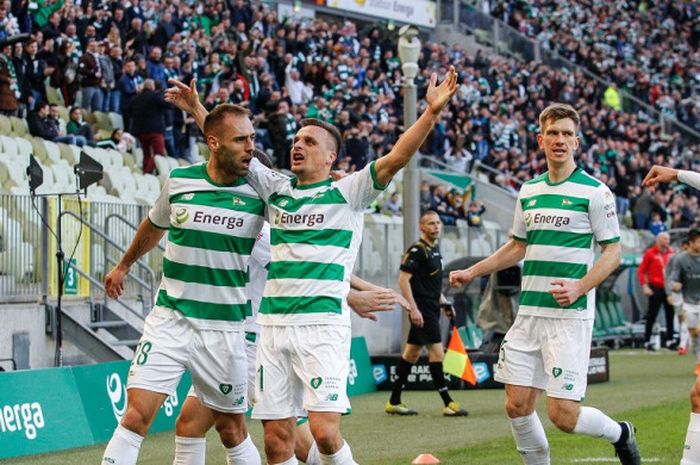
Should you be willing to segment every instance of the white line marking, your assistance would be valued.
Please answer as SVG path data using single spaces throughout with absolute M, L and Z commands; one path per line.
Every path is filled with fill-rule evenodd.
M 585 458 L 578 458 L 572 459 L 572 463 L 619 463 L 619 458 L 595 457 L 587 457 Z M 651 463 L 656 463 L 661 462 L 661 458 L 642 458 L 642 462 Z

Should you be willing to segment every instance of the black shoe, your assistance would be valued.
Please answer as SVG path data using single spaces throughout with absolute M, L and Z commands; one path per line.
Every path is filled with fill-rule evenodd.
M 656 351 L 656 350 L 653 343 L 649 342 L 646 342 L 644 346 L 647 351 Z
M 621 465 L 641 465 L 641 458 L 635 436 L 635 427 L 629 422 L 625 421 L 619 423 L 622 428 L 622 435 L 619 441 L 613 444 L 617 455 L 620 461 Z
M 679 343 L 677 340 L 673 339 L 668 341 L 667 340 L 666 347 L 669 350 L 675 351 L 679 347 Z

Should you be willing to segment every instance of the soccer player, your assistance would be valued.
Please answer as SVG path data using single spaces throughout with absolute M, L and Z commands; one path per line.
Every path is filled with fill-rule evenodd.
M 439 319 L 441 307 L 449 319 L 454 317 L 453 311 L 442 293 L 442 259 L 438 243 L 442 227 L 442 223 L 436 211 L 427 211 L 421 215 L 420 222 L 421 238 L 409 247 L 404 255 L 400 266 L 399 283 L 402 294 L 411 306 L 409 314 L 411 325 L 406 346 L 398 365 L 391 396 L 385 407 L 386 414 L 417 415 L 416 411 L 409 408 L 401 402 L 401 391 L 424 346 L 428 352 L 430 372 L 435 386 L 444 403 L 443 416 L 467 416 L 468 412 L 461 408 L 460 404 L 451 398 L 445 380 L 442 364 L 444 357 L 444 350 L 440 333 Z
M 678 255 L 673 264 L 673 268 L 670 278 L 675 284 L 681 283 L 683 296 L 683 307 L 685 311 L 686 319 L 696 357 L 700 351 L 698 336 L 700 329 L 700 231 L 696 229 L 690 229 L 688 236 L 688 251 Z M 696 366 L 696 373 L 697 377 L 690 394 L 691 402 L 691 413 L 682 457 L 681 465 L 700 465 L 700 375 Z M 700 173 L 654 165 L 642 182 L 644 186 L 652 187 L 660 183 L 680 182 L 700 190 Z
M 263 223 L 264 204 L 245 178 L 252 158 L 254 130 L 246 109 L 236 105 L 220 105 L 202 123 L 211 156 L 207 163 L 174 169 L 170 174 L 156 203 L 140 226 L 129 248 L 119 263 L 105 278 L 106 293 L 115 300 L 123 293 L 124 279 L 133 263 L 158 244 L 167 229 L 169 234 L 163 261 L 163 277 L 153 309 L 146 320 L 143 333 L 130 368 L 127 382 L 128 396 L 127 410 L 105 450 L 102 463 L 114 465 L 136 465 L 141 444 L 165 398 L 174 393 L 185 368 L 190 371 L 194 388 L 203 404 L 210 408 L 230 464 L 251 465 L 260 464 L 260 455 L 248 435 L 243 415 L 247 409 L 247 367 L 243 323 L 251 308 L 244 289 L 248 280 L 248 259 Z
M 540 133 L 537 137 L 539 147 L 544 151 L 548 171 L 523 185 L 518 195 L 513 228 L 513 238 L 490 257 L 467 269 L 451 272 L 449 278 L 453 288 L 468 283 L 474 279 L 514 265 L 524 259 L 519 312 L 501 346 L 495 379 L 505 384 L 506 400 L 505 405 L 518 451 L 527 465 L 550 464 L 549 444 L 535 408 L 542 391 L 546 391 L 549 418 L 561 431 L 603 438 L 612 443 L 622 465 L 640 465 L 640 458 L 633 427 L 629 422 L 616 422 L 597 409 L 579 405 L 585 393 L 595 306 L 595 289 L 620 263 L 619 227 L 616 216 L 614 198 L 607 186 L 575 166 L 574 153 L 579 146 L 579 114 L 566 104 L 552 104 L 543 110 L 539 117 Z M 603 248 L 600 258 L 594 263 L 594 240 Z
M 453 67 L 438 87 L 436 74 L 432 76 L 426 96 L 428 107 L 414 125 L 407 129 L 389 154 L 371 163 L 364 169 L 335 182 L 328 176 L 342 146 L 342 137 L 334 126 L 318 120 L 305 120 L 295 136 L 292 149 L 292 171 L 296 176 L 291 181 L 253 161 L 248 179 L 265 201 L 271 226 L 271 261 L 258 319 L 262 327 L 257 356 L 256 402 L 252 417 L 263 420 L 266 456 L 269 464 L 293 465 L 298 463 L 294 453 L 294 426 L 297 417 L 308 414 L 310 429 L 320 452 L 321 463 L 325 465 L 355 464 L 351 450 L 340 434 L 340 416 L 349 410 L 346 386 L 349 367 L 350 325 L 349 308 L 345 300 L 350 287 L 350 276 L 361 240 L 364 210 L 388 184 L 396 172 L 405 166 L 431 131 L 443 108 L 457 90 L 457 74 Z M 199 101 L 194 86 L 171 81 L 174 86 L 167 91 L 167 99 L 192 114 L 200 126 L 206 111 Z

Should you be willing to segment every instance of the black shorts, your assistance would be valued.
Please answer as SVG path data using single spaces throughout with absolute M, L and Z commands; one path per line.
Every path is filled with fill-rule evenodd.
M 411 325 L 407 341 L 408 344 L 421 346 L 443 342 L 442 341 L 439 322 L 440 315 L 439 310 L 436 312 L 423 312 L 423 317 L 424 323 L 422 329 Z

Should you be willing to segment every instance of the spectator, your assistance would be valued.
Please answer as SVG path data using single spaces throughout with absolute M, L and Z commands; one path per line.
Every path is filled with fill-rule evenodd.
M 92 38 L 87 41 L 86 53 L 81 56 L 78 69 L 79 71 L 82 102 L 81 106 L 90 112 L 101 111 L 103 107 L 103 92 L 100 86 L 103 77 L 101 69 L 101 59 L 98 50 L 98 41 Z
M 22 71 L 22 80 L 20 81 L 24 87 L 24 94 L 27 98 L 28 106 L 29 110 L 33 110 L 37 102 L 42 101 L 46 101 L 46 93 L 44 83 L 44 79 L 53 72 L 53 68 L 47 68 L 45 62 L 39 58 L 38 53 L 39 43 L 34 39 L 30 39 L 26 44 L 24 48 L 24 54 L 21 61 Z
M 651 215 L 651 220 L 650 218 L 648 230 L 655 236 L 658 236 L 662 232 L 667 231 L 668 229 L 665 223 L 661 219 L 661 213 L 654 211 Z
M 28 120 L 28 124 L 31 135 L 55 142 L 61 142 L 81 146 L 85 144 L 85 139 L 79 136 L 61 134 L 58 119 L 50 116 L 50 111 L 49 104 L 45 102 L 40 102 L 36 104 L 36 109 L 30 113 Z
M 476 227 L 482 226 L 482 217 L 486 210 L 486 207 L 479 201 L 472 201 L 469 205 L 466 215 L 467 222 L 469 226 Z
M 121 109 L 125 128 L 133 132 L 131 128 L 132 100 L 141 89 L 144 81 L 142 77 L 136 73 L 136 64 L 134 60 L 127 60 L 124 66 L 122 77 L 119 79 L 118 87 L 121 97 Z
M 172 108 L 170 104 L 166 103 L 161 92 L 156 91 L 155 82 L 151 79 L 146 79 L 143 84 L 142 90 L 134 97 L 131 103 L 132 115 L 132 132 L 139 139 L 143 152 L 143 174 L 152 174 L 155 170 L 155 155 L 165 155 L 165 122 L 163 116 L 163 112 Z
M 398 192 L 394 191 L 391 195 L 384 203 L 380 212 L 388 216 L 402 216 L 402 203 Z
M 7 116 L 16 116 L 18 105 L 19 88 L 16 73 L 11 58 L 13 44 L 8 41 L 2 42 L 2 51 L 0 54 L 0 113 Z
M 130 134 L 118 128 L 114 129 L 109 139 L 102 140 L 97 142 L 97 147 L 111 148 L 123 153 L 132 151 L 135 146 L 136 139 Z
M 75 106 L 70 109 L 69 116 L 69 120 L 66 126 L 66 134 L 82 137 L 85 142 L 90 145 L 95 145 L 95 138 L 92 129 L 89 124 L 88 124 L 83 121 L 82 108 Z

